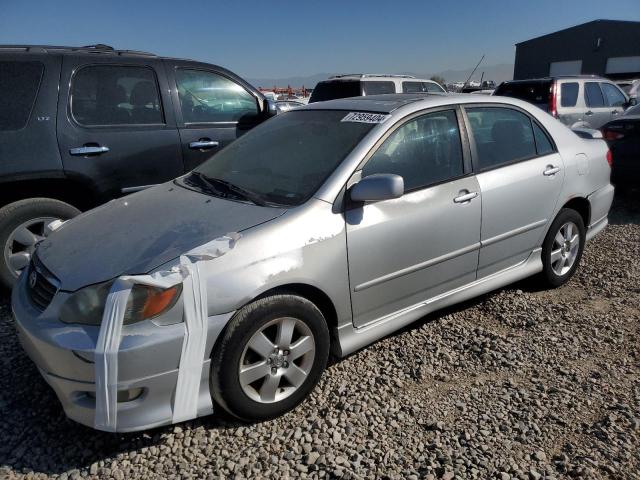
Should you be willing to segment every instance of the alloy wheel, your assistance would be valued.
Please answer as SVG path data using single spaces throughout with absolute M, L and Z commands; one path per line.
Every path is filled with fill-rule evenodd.
M 313 366 L 315 355 L 315 339 L 309 327 L 301 320 L 290 317 L 281 317 L 268 322 L 252 335 L 241 356 L 238 374 L 242 390 L 251 399 L 260 403 L 272 403 L 280 401 L 290 396 L 305 382 Z
M 552 269 L 557 276 L 562 276 L 571 270 L 576 260 L 579 251 L 580 241 L 579 229 L 575 223 L 569 221 L 561 226 L 553 240 L 550 258 Z
M 10 233 L 4 247 L 4 257 L 5 263 L 16 278 L 19 276 L 23 269 L 27 267 L 37 244 L 48 236 L 51 232 L 48 226 L 53 222 L 61 219 L 54 217 L 38 217 L 29 220 L 21 224 Z

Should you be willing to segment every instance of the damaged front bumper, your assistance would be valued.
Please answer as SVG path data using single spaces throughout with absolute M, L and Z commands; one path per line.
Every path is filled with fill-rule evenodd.
M 70 295 L 64 292 L 58 292 L 48 307 L 42 312 L 35 307 L 29 297 L 25 274 L 19 280 L 12 293 L 12 307 L 20 341 L 24 349 L 58 397 L 67 416 L 77 422 L 95 429 L 96 391 L 94 354 L 100 328 L 96 326 L 63 323 L 58 320 L 58 310 Z M 162 325 L 149 320 L 124 327 L 118 353 L 118 381 L 117 424 L 115 430 L 123 432 L 141 430 L 172 423 L 173 409 L 180 359 L 185 333 L 185 323 Z M 213 409 L 209 386 L 210 354 L 215 340 L 233 313 L 208 317 L 207 340 L 199 389 L 197 416 L 212 414 Z

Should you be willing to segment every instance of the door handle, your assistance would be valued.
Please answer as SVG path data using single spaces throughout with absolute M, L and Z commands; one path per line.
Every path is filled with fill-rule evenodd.
M 469 202 L 478 196 L 478 192 L 470 192 L 463 194 L 453 199 L 454 203 L 465 203 Z M 464 192 L 459 192 L 462 193 Z
M 585 115 L 589 116 L 593 115 L 593 113 L 590 109 L 589 111 L 585 112 Z
M 544 170 L 543 175 L 548 176 L 552 176 L 556 174 L 560 171 L 560 167 L 556 167 L 552 165 L 548 165 L 546 169 Z
M 194 149 L 205 150 L 214 148 L 219 146 L 219 142 L 217 141 L 213 141 L 209 139 L 200 139 L 200 140 L 189 143 L 189 147 L 190 149 Z
M 68 151 L 71 155 L 82 156 L 93 155 L 97 155 L 108 152 L 109 148 L 105 146 L 90 146 L 84 145 L 86 146 L 72 148 Z

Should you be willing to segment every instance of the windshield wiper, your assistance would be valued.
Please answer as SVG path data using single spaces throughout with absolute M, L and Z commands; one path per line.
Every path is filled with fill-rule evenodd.
M 259 206 L 267 206 L 267 204 L 261 197 L 254 193 L 225 180 L 215 178 L 204 175 L 203 173 L 194 171 L 189 175 L 197 178 L 200 183 L 211 189 L 219 192 L 221 187 L 231 193 L 235 196 L 249 201 Z

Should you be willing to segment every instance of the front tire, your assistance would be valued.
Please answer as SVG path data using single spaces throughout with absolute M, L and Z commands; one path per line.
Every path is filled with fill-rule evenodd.
M 546 286 L 554 288 L 564 285 L 574 274 L 580 261 L 584 249 L 586 234 L 584 223 L 581 215 L 573 209 L 566 208 L 561 210 L 552 224 L 545 238 L 542 249 L 543 270 L 541 274 L 541 279 Z
M 47 198 L 31 198 L 18 201 L 7 205 L 0 209 L 0 248 L 2 252 L 0 259 L 0 286 L 11 288 L 22 271 L 28 264 L 37 243 L 42 240 L 50 233 L 47 227 L 50 223 L 56 220 L 66 221 L 81 213 L 77 208 L 58 200 Z
M 318 308 L 311 301 L 296 295 L 280 294 L 260 299 L 240 309 L 231 320 L 212 356 L 211 389 L 213 399 L 232 415 L 242 420 L 251 422 L 267 420 L 279 416 L 296 407 L 315 387 L 326 365 L 330 340 L 326 320 Z

